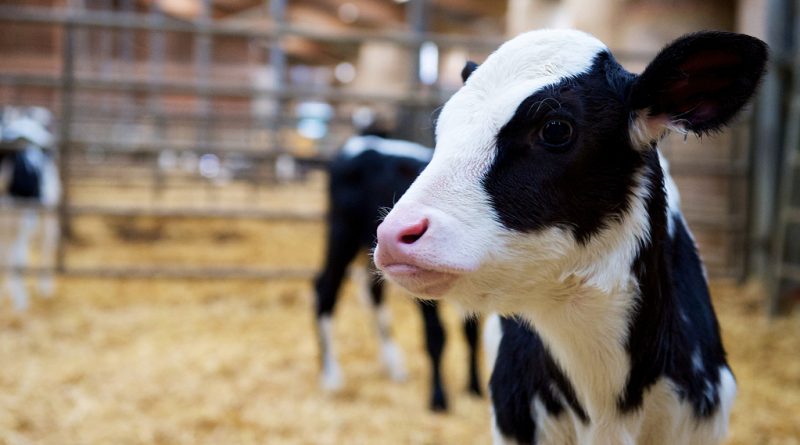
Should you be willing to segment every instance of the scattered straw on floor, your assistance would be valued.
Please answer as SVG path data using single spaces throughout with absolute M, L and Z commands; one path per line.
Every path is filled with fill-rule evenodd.
M 57 296 L 48 300 L 37 298 L 27 314 L 14 314 L 7 299 L 0 300 L 0 444 L 485 444 L 491 442 L 487 402 L 467 395 L 465 349 L 456 313 L 449 307 L 446 313 L 449 337 L 445 358 L 445 374 L 452 411 L 440 416 L 427 411 L 427 367 L 417 306 L 396 291 L 388 295 L 395 319 L 394 330 L 411 371 L 407 383 L 391 382 L 378 363 L 372 315 L 349 285 L 337 311 L 336 325 L 339 357 L 347 380 L 343 392 L 332 396 L 317 388 L 318 363 L 308 282 L 203 282 L 69 279 L 60 279 Z M 268 224 L 254 221 L 130 220 L 87 217 L 76 220 L 77 241 L 68 252 L 73 265 L 228 264 L 254 266 L 311 266 L 320 263 L 323 227 L 318 223 Z M 800 445 L 800 314 L 771 322 L 764 319 L 758 293 L 718 283 L 713 289 L 729 355 L 739 383 L 739 393 L 732 419 L 729 445 Z
M 452 412 L 445 416 L 427 412 L 427 370 L 416 307 L 401 295 L 390 296 L 396 320 L 395 331 L 406 356 L 411 375 L 407 383 L 392 383 L 378 364 L 376 338 L 372 331 L 372 315 L 352 293 L 342 300 L 336 323 L 340 355 L 347 382 L 341 394 L 327 395 L 318 390 L 316 345 L 314 341 L 309 293 L 305 283 L 200 283 L 68 280 L 61 280 L 59 296 L 51 300 L 38 300 L 30 313 L 14 316 L 6 304 L 0 314 L 0 443 L 91 444 L 95 443 L 136 444 L 227 444 L 250 443 L 287 444 L 340 444 L 395 443 L 399 444 L 488 443 L 489 424 L 485 402 L 467 395 L 464 345 L 453 312 L 447 312 L 451 338 L 445 360 Z
M 61 280 L 59 296 L 51 300 L 37 300 L 31 313 L 15 316 L 5 302 L 0 314 L 0 444 L 182 443 L 355 444 L 363 443 L 440 444 L 489 443 L 489 425 L 486 402 L 465 395 L 465 350 L 454 312 L 446 312 L 450 335 L 445 364 L 453 411 L 445 416 L 426 411 L 427 369 L 416 308 L 402 296 L 392 293 L 390 300 L 395 316 L 395 331 L 412 372 L 408 383 L 391 383 L 378 364 L 370 311 L 348 290 L 336 320 L 341 361 L 348 381 L 342 394 L 326 395 L 317 388 L 317 361 L 308 288 L 305 283 L 210 282 L 204 283 Z M 740 386 L 728 444 L 800 444 L 800 316 L 767 323 L 754 297 L 731 287 L 718 286 L 715 293 L 729 352 Z

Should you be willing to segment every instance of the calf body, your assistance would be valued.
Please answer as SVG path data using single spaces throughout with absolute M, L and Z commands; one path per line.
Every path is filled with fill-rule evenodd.
M 7 249 L 3 245 L 8 239 L 0 238 L 0 250 L 6 257 L 2 260 L 8 268 L 5 278 L 5 286 L 17 310 L 25 310 L 29 303 L 28 293 L 22 276 L 15 269 L 27 266 L 31 240 L 36 231 L 42 213 L 43 227 L 41 240 L 42 258 L 46 259 L 54 256 L 59 234 L 58 220 L 51 213 L 60 200 L 60 183 L 57 169 L 53 160 L 43 149 L 52 139 L 46 128 L 50 113 L 43 109 L 33 107 L 29 109 L 7 108 L 3 113 L 1 131 L 4 148 L 0 154 L 0 175 L 5 193 L 0 199 L 22 206 L 1 217 L 0 226 L 9 228 L 3 232 L 14 235 Z M 53 273 L 41 274 L 38 284 L 40 293 L 46 297 L 53 293 Z
M 700 134 L 718 130 L 749 100 L 763 72 L 767 48 L 757 39 L 737 34 L 712 32 L 689 35 L 666 47 L 639 77 L 624 70 L 599 40 L 578 31 L 537 31 L 521 35 L 500 47 L 483 65 L 464 68 L 465 86 L 447 102 L 437 122 L 437 148 L 432 161 L 379 227 L 376 264 L 391 279 L 424 298 L 453 299 L 475 311 L 498 312 L 507 318 L 492 323 L 496 358 L 490 387 L 495 412 L 495 443 L 556 444 L 715 444 L 724 437 L 735 392 L 735 382 L 727 364 L 700 259 L 678 207 L 678 195 L 656 147 L 669 129 Z
M 376 230 L 381 216 L 406 190 L 430 159 L 432 149 L 413 143 L 369 135 L 350 138 L 338 156 L 331 162 L 330 171 L 329 221 L 325 264 L 315 283 L 317 302 L 316 311 L 322 363 L 322 386 L 336 390 L 341 384 L 341 372 L 334 353 L 332 327 L 332 316 L 339 289 L 349 265 L 360 251 L 365 251 L 374 247 Z M 431 363 L 431 408 L 435 410 L 447 409 L 447 401 L 441 375 L 441 358 L 445 343 L 445 333 L 438 312 L 437 303 L 420 303 L 426 337 L 426 347 Z M 383 283 L 370 260 L 369 292 L 376 314 L 377 329 L 381 343 L 382 358 L 392 377 L 397 380 L 406 378 L 400 350 L 391 337 L 388 311 L 383 302 Z M 477 374 L 477 361 L 478 325 L 474 317 L 465 321 L 464 330 L 470 349 L 469 367 L 470 371 L 469 390 L 480 395 L 480 386 Z

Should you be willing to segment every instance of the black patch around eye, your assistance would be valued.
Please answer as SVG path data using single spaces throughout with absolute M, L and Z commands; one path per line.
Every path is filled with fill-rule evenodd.
M 634 77 L 628 73 L 607 53 L 600 53 L 587 72 L 538 91 L 522 102 L 511 119 L 498 133 L 496 141 L 497 153 L 494 161 L 483 181 L 485 189 L 500 220 L 509 229 L 521 232 L 529 232 L 551 227 L 570 227 L 578 241 L 583 243 L 617 217 L 627 210 L 636 172 L 643 164 L 641 154 L 631 146 L 628 134 L 630 112 L 626 104 L 627 89 Z M 548 137 L 556 148 L 568 132 L 558 123 L 547 129 L 548 121 L 564 120 L 572 124 L 572 133 L 563 150 L 550 150 L 542 140 Z

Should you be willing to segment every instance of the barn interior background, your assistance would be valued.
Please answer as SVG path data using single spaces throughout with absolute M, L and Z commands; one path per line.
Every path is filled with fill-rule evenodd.
M 0 293 L 0 443 L 488 443 L 487 403 L 455 391 L 466 383 L 463 344 L 451 335 L 445 360 L 448 383 L 456 397 L 449 415 L 433 415 L 424 410 L 427 381 L 419 321 L 410 302 L 397 291 L 391 295 L 396 331 L 410 363 L 410 382 L 396 385 L 380 373 L 368 316 L 349 285 L 339 309 L 340 353 L 348 382 L 343 392 L 331 395 L 319 391 L 309 281 L 322 261 L 326 161 L 354 131 L 354 116 L 377 115 L 395 127 L 395 136 L 431 145 L 436 109 L 458 88 L 465 60 L 481 61 L 506 37 L 537 27 L 577 27 L 601 37 L 629 70 L 639 71 L 663 44 L 684 33 L 702 29 L 736 30 L 766 39 L 772 48 L 772 64 L 757 101 L 729 132 L 700 140 L 673 136 L 664 147 L 682 196 L 684 212 L 702 250 L 734 368 L 741 386 L 732 424 L 731 444 L 800 444 L 800 314 L 795 308 L 800 269 L 800 2 L 787 0 L 505 0 L 5 0 L 0 3 L 0 107 L 41 106 L 54 114 L 48 129 L 64 190 L 57 208 L 0 198 L 0 270 L 4 275 L 21 274 L 30 282 L 55 271 L 57 279 L 53 298 L 34 297 L 25 313 L 13 309 L 4 286 Z M 30 263 L 14 264 L 6 253 L 16 229 L 10 219 L 32 208 L 58 220 L 62 235 L 52 258 L 37 254 L 35 238 Z M 456 327 L 457 312 L 449 308 L 448 323 Z

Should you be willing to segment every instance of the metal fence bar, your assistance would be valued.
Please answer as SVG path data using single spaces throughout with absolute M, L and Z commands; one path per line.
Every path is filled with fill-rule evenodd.
M 143 14 L 127 12 L 81 11 L 53 8 L 0 6 L 0 22 L 9 22 L 45 25 L 62 24 L 65 29 L 102 29 L 126 32 L 143 31 L 154 33 L 174 32 L 213 37 L 236 37 L 276 42 L 283 36 L 296 36 L 327 43 L 359 43 L 367 40 L 391 42 L 408 47 L 412 51 L 428 40 L 441 47 L 456 46 L 493 49 L 505 39 L 500 36 L 456 36 L 425 32 L 423 28 L 412 31 L 368 31 L 334 32 L 276 21 L 264 28 L 241 22 L 215 22 L 203 23 L 174 20 L 161 14 Z M 310 89 L 279 85 L 265 88 L 220 84 L 204 81 L 190 81 L 164 80 L 162 76 L 152 76 L 148 79 L 77 76 L 70 66 L 72 89 L 90 92 L 113 92 L 155 94 L 183 94 L 206 98 L 218 96 L 247 99 L 266 97 L 281 101 L 296 99 L 318 99 L 333 102 L 380 102 L 421 108 L 440 105 L 451 92 L 400 91 L 401 95 L 385 94 L 365 94 L 333 88 Z M 71 203 L 63 218 L 88 215 L 128 217 L 141 216 L 160 218 L 246 218 L 276 221 L 297 221 L 320 222 L 324 220 L 323 212 L 311 213 L 241 209 L 170 208 L 78 206 Z M 81 268 L 65 267 L 61 269 L 68 276 L 123 278 L 246 278 L 265 279 L 296 275 L 308 278 L 314 273 L 308 270 L 271 270 L 222 267 L 178 268 Z M 128 151 L 124 154 L 157 153 L 165 149 L 193 151 L 237 149 L 255 155 L 264 155 L 265 147 L 233 146 L 226 144 L 203 146 L 162 143 L 134 144 L 109 143 L 105 141 L 72 141 L 69 131 L 61 142 L 75 154 L 81 150 L 81 144 L 94 144 L 111 150 Z M 0 74 L 0 84 L 63 88 L 66 81 L 63 76 L 16 74 Z M 723 165 L 687 165 L 685 169 L 673 164 L 673 174 L 710 174 L 742 176 L 747 169 L 737 165 Z M 722 221 L 719 215 L 703 214 L 690 218 L 690 225 L 707 226 L 722 231 L 742 231 L 741 216 L 733 215 L 729 221 Z M 620 59 L 639 60 L 649 59 L 650 54 L 616 52 Z M 76 123 L 70 113 L 66 124 Z M 79 171 L 73 168 L 70 174 L 75 177 Z M 412 0 L 421 4 L 426 0 Z M 272 0 L 281 3 L 285 0 Z
M 70 217 L 81 216 L 142 217 L 165 218 L 207 218 L 211 219 L 220 218 L 252 219 L 270 221 L 324 222 L 325 218 L 325 212 L 314 212 L 237 208 L 222 209 L 216 208 L 188 207 L 144 207 L 140 206 L 122 207 L 79 205 L 74 205 L 69 208 L 68 213 Z M 725 215 L 697 212 L 692 211 L 687 218 L 687 222 L 690 226 L 697 227 L 710 228 L 724 232 L 743 232 L 746 228 L 746 219 L 744 215 Z M 51 211 L 46 208 L 32 205 L 28 207 L 37 208 L 44 212 Z
M 326 214 L 319 212 L 282 211 L 241 208 L 224 209 L 214 208 L 170 208 L 126 207 L 92 206 L 72 206 L 69 210 L 70 216 L 88 216 L 136 217 L 171 218 L 185 218 L 190 219 L 199 218 L 218 219 L 230 218 L 275 221 L 304 222 L 323 222 Z
M 133 267 L 121 266 L 119 267 L 67 267 L 62 271 L 58 271 L 59 275 L 65 277 L 108 279 L 170 279 L 193 280 L 237 279 L 260 280 L 289 279 L 298 279 L 307 280 L 313 278 L 318 271 L 310 268 L 274 268 L 264 269 L 233 267 L 222 268 L 218 267 L 178 268 L 170 267 Z M 57 270 L 51 267 L 8 267 L 0 265 L 0 273 L 12 273 L 25 276 L 33 276 L 54 274 Z
M 70 237 L 72 233 L 68 211 L 70 206 L 70 192 L 69 188 L 70 176 L 69 158 L 71 149 L 71 122 L 73 114 L 74 76 L 75 43 L 74 26 L 66 24 L 63 30 L 63 51 L 61 87 L 61 115 L 59 133 L 59 142 L 60 148 L 58 156 L 60 178 L 63 184 L 59 206 L 59 227 L 61 235 L 58 239 L 55 262 L 59 272 L 64 270 L 66 251 L 66 242 Z
M 205 85 L 198 83 L 160 80 L 156 82 L 138 79 L 107 79 L 99 77 L 80 76 L 75 78 L 75 87 L 91 91 L 116 91 L 132 93 L 148 93 L 156 90 L 165 94 L 176 94 L 218 96 L 249 99 L 260 95 L 284 100 L 295 99 L 310 99 L 327 100 L 331 102 L 380 102 L 400 104 L 440 105 L 445 97 L 425 93 L 401 94 L 362 93 L 333 88 L 301 88 L 287 85 L 282 88 L 255 88 L 247 86 L 212 83 Z M 0 84 L 18 86 L 60 87 L 61 82 L 59 77 L 50 75 L 10 74 L 0 74 Z
M 418 45 L 426 41 L 431 41 L 441 46 L 469 46 L 475 48 L 494 49 L 507 39 L 501 36 L 479 36 L 432 33 L 411 33 L 403 31 L 325 31 L 315 27 L 279 22 L 264 29 L 254 27 L 251 23 L 227 23 L 211 23 L 207 29 L 208 33 L 215 36 L 238 37 L 271 40 L 280 35 L 292 35 L 322 42 L 337 43 L 359 43 L 367 40 L 392 42 L 407 45 Z M 190 33 L 198 33 L 198 27 L 196 23 L 173 20 L 158 21 L 146 15 L 137 13 L 96 11 L 82 11 L 78 14 L 66 8 L 59 8 L 0 6 L 0 21 L 12 21 L 18 23 L 43 24 L 64 24 L 69 23 L 82 28 L 103 28 Z

